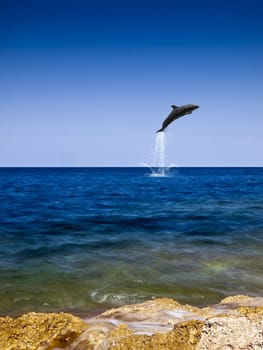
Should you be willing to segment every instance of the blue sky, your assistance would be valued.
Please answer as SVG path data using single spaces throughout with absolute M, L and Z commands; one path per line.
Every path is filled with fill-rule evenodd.
M 167 160 L 180 166 L 263 166 L 263 111 L 263 4 L 261 0 L 216 0 L 212 1 L 142 0 L 85 0 L 38 0 L 0 1 L 0 166 L 135 166 L 152 161 L 156 131 L 170 111 L 170 104 L 196 103 L 201 107 L 190 116 L 179 119 L 167 129 Z

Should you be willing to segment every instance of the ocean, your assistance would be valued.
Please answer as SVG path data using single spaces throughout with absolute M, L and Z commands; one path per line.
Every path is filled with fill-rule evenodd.
M 177 168 L 169 172 L 168 176 L 152 176 L 149 168 L 0 168 L 0 315 L 18 315 L 31 311 L 66 311 L 81 315 L 99 312 L 109 308 L 161 297 L 173 298 L 182 303 L 188 303 L 200 306 L 216 303 L 225 296 L 238 294 L 263 295 L 263 168 Z

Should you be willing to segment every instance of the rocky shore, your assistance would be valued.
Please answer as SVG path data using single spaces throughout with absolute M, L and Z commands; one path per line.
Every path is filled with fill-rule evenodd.
M 107 311 L 95 317 L 84 320 L 66 313 L 29 313 L 17 318 L 5 317 L 0 318 L 0 350 L 57 350 L 61 349 L 70 350 L 166 350 L 258 350 L 263 349 L 263 297 L 234 296 L 223 299 L 219 304 L 203 308 L 199 308 L 188 305 L 182 305 L 171 299 L 155 299 L 140 304 L 128 305 Z

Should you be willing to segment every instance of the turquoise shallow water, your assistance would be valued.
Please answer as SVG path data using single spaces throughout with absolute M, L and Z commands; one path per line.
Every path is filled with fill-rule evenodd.
M 227 295 L 238 294 L 262 295 L 263 285 L 263 168 L 185 168 L 173 170 L 168 177 L 151 177 L 148 168 L 0 168 L 0 314 L 19 314 L 29 311 L 69 311 L 84 314 L 114 306 L 143 301 L 147 299 L 166 296 L 174 298 L 181 302 L 202 305 L 216 302 Z

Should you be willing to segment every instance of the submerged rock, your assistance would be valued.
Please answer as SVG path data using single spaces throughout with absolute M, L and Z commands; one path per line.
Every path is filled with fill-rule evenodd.
M 139 304 L 125 306 L 107 311 L 93 318 L 83 320 L 65 313 L 53 314 L 42 314 L 30 313 L 15 319 L 8 317 L 0 319 L 0 350 L 49 350 L 53 349 L 76 350 L 230 350 L 263 349 L 263 298 L 254 298 L 243 296 L 227 297 L 216 305 L 204 308 L 199 308 L 188 305 L 182 305 L 171 299 L 158 299 Z

